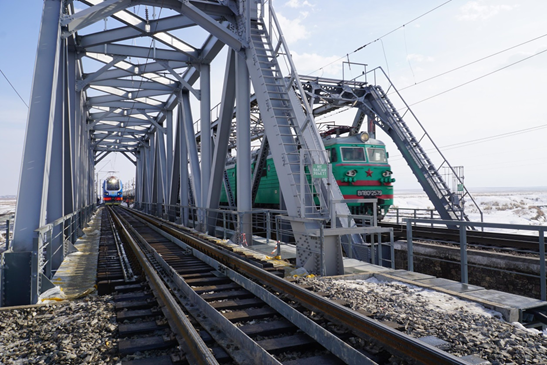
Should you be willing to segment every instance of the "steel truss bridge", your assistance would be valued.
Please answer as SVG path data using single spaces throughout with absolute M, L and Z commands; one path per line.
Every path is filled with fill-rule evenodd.
M 233 204 L 241 214 L 240 231 L 250 237 L 253 197 L 261 176 L 251 170 L 252 146 L 262 145 L 257 167 L 268 153 L 272 155 L 279 178 L 281 192 L 299 247 L 310 255 L 299 264 L 313 266 L 318 257 L 314 250 L 324 243 L 310 241 L 310 233 L 318 230 L 318 220 L 350 214 L 346 204 L 329 205 L 343 198 L 340 190 L 324 178 L 315 180 L 313 190 L 301 175 L 305 167 L 329 162 L 314 117 L 343 108 L 356 108 L 353 130 L 359 132 L 366 119 L 369 131 L 377 125 L 392 138 L 444 220 L 465 218 L 461 205 L 421 146 L 429 137 L 425 131 L 415 136 L 402 118 L 415 117 L 404 101 L 394 104 L 390 96 L 400 97 L 381 69 L 368 72 L 363 81 L 348 81 L 301 77 L 297 73 L 270 0 L 44 0 L 18 195 L 13 244 L 2 256 L 2 305 L 36 303 L 40 293 L 53 286 L 50 279 L 67 254 L 74 250 L 73 244 L 95 207 L 94 166 L 111 153 L 121 153 L 136 166 L 136 207 L 186 223 L 190 204 L 203 212 L 218 208 L 228 151 L 237 151 L 237 188 L 233 187 Z M 329 245 L 326 273 L 339 273 L 343 253 L 335 238 Z M 363 245 L 363 239 L 351 220 L 342 219 L 335 224 L 347 230 L 354 245 Z M 213 221 L 200 212 L 198 229 L 206 231 Z M 211 99 L 218 94 L 221 102 L 212 109 Z M 317 209 L 313 196 L 318 196 L 322 209 Z M 177 207 L 173 218 L 166 207 Z M 439 166 L 450 166 L 443 157 Z M 382 87 L 376 79 L 384 77 Z

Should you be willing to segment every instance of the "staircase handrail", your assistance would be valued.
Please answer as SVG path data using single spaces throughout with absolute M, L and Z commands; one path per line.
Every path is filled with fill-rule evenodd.
M 374 84 L 378 85 L 376 78 L 376 74 L 377 70 L 381 71 L 386 80 L 388 81 L 389 85 L 388 91 L 385 91 L 386 96 L 388 92 L 392 87 L 394 93 L 396 93 L 400 100 L 404 104 L 406 108 L 405 114 L 409 111 L 422 130 L 424 134 L 437 151 L 444 162 L 436 169 L 437 173 L 441 167 L 445 164 L 449 167 L 453 174 L 461 185 L 465 191 L 464 198 L 467 194 L 480 214 L 481 218 L 481 222 L 483 222 L 483 213 L 479 206 L 472 196 L 463 182 L 443 154 L 440 149 L 433 140 L 420 121 L 406 102 L 397 89 L 389 77 L 385 72 L 381 66 L 379 66 L 365 73 L 367 75 L 373 72 L 374 78 Z M 401 108 L 398 110 L 403 110 L 405 108 Z
M 284 52 L 278 52 L 278 54 L 282 55 L 289 65 L 290 80 L 288 86 L 292 83 L 298 90 L 302 96 L 301 101 L 306 113 L 307 120 L 306 125 L 311 122 L 315 123 L 312 109 L 304 95 L 305 95 L 300 78 L 297 72 L 286 42 L 277 17 L 272 5 L 272 1 L 268 1 L 269 21 L 270 28 L 272 29 L 271 25 L 276 25 L 273 29 L 277 32 L 277 36 L 279 44 L 279 49 L 283 48 Z M 271 30 L 270 31 L 270 37 L 274 35 Z

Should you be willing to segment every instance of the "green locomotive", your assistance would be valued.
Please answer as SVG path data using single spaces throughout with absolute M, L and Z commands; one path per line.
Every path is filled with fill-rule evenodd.
M 340 136 L 340 129 L 336 128 L 336 132 L 327 132 L 322 134 L 324 143 L 332 169 L 333 175 L 345 199 L 354 199 L 377 198 L 378 219 L 382 218 L 387 212 L 393 203 L 393 184 L 392 172 L 388 163 L 388 155 L 384 143 L 378 140 L 369 138 L 368 133 L 352 134 L 345 136 Z M 253 206 L 274 209 L 279 207 L 280 197 L 280 188 L 273 159 L 268 157 Z M 348 205 L 352 214 L 372 214 L 373 204 L 351 203 Z M 226 170 L 231 189 L 234 195 L 236 190 L 236 164 L 228 164 Z M 224 188 L 221 195 L 221 204 L 227 204 L 227 198 Z

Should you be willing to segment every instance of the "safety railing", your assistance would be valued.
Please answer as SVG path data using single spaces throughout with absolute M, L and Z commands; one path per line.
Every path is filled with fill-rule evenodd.
M 31 260 L 30 258 L 31 270 L 30 287 L 31 303 L 37 303 L 42 287 L 42 283 L 43 277 L 50 279 L 54 276 L 63 259 L 70 253 L 71 244 L 75 243 L 81 230 L 90 219 L 96 205 L 92 204 L 82 208 L 77 211 L 60 218 L 35 230 L 36 234 L 33 240 L 32 252 L 30 252 Z M 4 254 L 13 254 L 13 248 L 8 240 L 6 242 L 6 251 L 3 252 L 1 257 L 2 267 L 6 261 Z M 5 290 L 4 281 L 0 280 L 0 292 L 4 294 Z M 7 230 L 9 235 L 9 227 Z
M 377 67 L 365 73 L 361 76 L 365 82 L 384 87 L 386 96 L 389 96 L 390 101 L 396 109 L 405 123 L 415 136 L 417 142 L 427 154 L 439 174 L 441 178 L 440 171 L 444 168 L 450 171 L 461 191 L 458 199 L 460 200 L 468 198 L 478 211 L 481 217 L 481 221 L 483 221 L 483 214 L 479 205 L 474 199 L 461 178 L 450 164 L 440 149 L 433 140 L 423 125 L 414 113 L 391 81 L 389 77 L 381 67 Z M 454 201 L 450 201 L 451 205 L 460 206 L 459 202 Z M 442 194 L 438 190 L 436 194 Z M 453 199 L 457 195 L 451 195 Z M 392 157 L 391 161 L 395 160 Z M 463 211 L 459 213 L 463 214 Z
M 37 238 L 33 241 L 32 272 L 42 273 L 46 277 L 50 279 L 54 276 L 60 264 L 69 252 L 70 244 L 74 244 L 78 238 L 80 232 L 91 218 L 95 205 L 93 204 L 80 209 L 77 211 L 62 217 L 37 229 Z M 31 287 L 36 288 L 32 292 L 38 294 L 38 290 L 41 286 L 40 275 L 35 276 L 33 275 Z M 52 258 L 58 255 L 60 256 L 58 262 L 54 263 Z M 54 246 L 54 242 L 59 243 Z
M 414 259 L 417 255 L 414 254 L 414 249 L 412 229 L 415 224 L 441 224 L 445 225 L 449 223 L 459 228 L 459 235 L 460 259 L 459 261 L 461 273 L 461 283 L 465 284 L 469 284 L 468 271 L 468 267 L 478 267 L 485 268 L 486 265 L 470 264 L 468 258 L 468 249 L 467 232 L 469 227 L 486 228 L 500 230 L 508 229 L 513 230 L 534 231 L 538 232 L 539 273 L 539 275 L 531 274 L 491 267 L 487 267 L 490 270 L 537 278 L 540 280 L 540 294 L 541 300 L 547 300 L 546 266 L 545 259 L 545 233 L 547 230 L 547 226 L 535 226 L 480 222 L 452 221 L 447 221 L 431 219 L 416 219 L 410 218 L 405 220 L 407 228 L 407 249 L 408 271 L 414 271 Z M 436 259 L 436 260 L 454 263 L 454 261 L 442 259 Z
M 5 227 L 6 232 L 5 237 L 5 244 L 4 251 L 8 250 L 10 247 L 10 243 L 11 235 L 13 231 L 12 228 L 14 220 L 14 216 L 10 216 L 5 222 Z
M 391 207 L 386 215 L 383 220 L 385 222 L 390 222 L 398 224 L 403 224 L 408 219 L 420 220 L 423 219 L 437 220 L 441 218 L 435 209 L 413 208 L 409 208 Z M 416 225 L 420 223 L 420 221 L 417 221 L 413 224 Z M 433 226 L 433 222 L 429 225 Z
M 270 244 L 271 239 L 276 241 L 277 255 L 279 254 L 281 245 L 295 245 L 296 241 L 292 229 L 287 212 L 283 210 L 267 209 L 255 209 L 251 211 L 238 211 L 227 209 L 207 209 L 190 206 L 170 205 L 164 204 L 160 210 L 157 203 L 136 203 L 135 208 L 147 213 L 166 220 L 172 221 L 222 239 L 229 239 L 235 243 L 244 246 L 252 246 L 254 241 L 260 237 L 264 238 L 266 244 Z M 335 219 L 346 219 L 352 222 L 356 220 L 366 227 L 366 232 L 361 234 L 367 241 L 365 245 L 353 245 L 350 237 L 342 243 L 349 258 L 354 258 L 354 249 L 360 246 L 365 246 L 371 250 L 368 262 L 394 268 L 395 263 L 394 259 L 393 232 L 391 228 L 383 228 L 376 226 L 376 216 L 347 214 L 334 214 Z M 246 237 L 242 226 L 246 215 L 251 215 L 253 237 Z M 339 203 L 376 203 L 376 199 L 353 199 L 351 200 L 334 200 L 332 206 Z M 310 221 L 322 223 L 323 229 L 336 228 L 336 224 L 333 225 L 333 220 L 321 219 L 314 219 Z M 382 239 L 383 235 L 389 235 L 389 241 Z M 373 210 L 376 211 L 375 204 Z M 355 256 L 360 259 L 363 257 Z
M 286 214 L 286 211 L 273 209 L 255 209 L 251 211 L 236 211 L 228 208 L 224 209 L 207 209 L 190 206 L 172 205 L 166 204 L 162 205 L 162 209 L 158 210 L 158 204 L 154 203 L 136 203 L 134 208 L 163 219 L 179 223 L 187 227 L 192 228 L 223 239 L 231 239 L 236 243 L 243 244 L 242 232 L 243 232 L 242 226 L 245 216 L 250 215 L 253 234 L 265 237 L 267 244 L 277 236 L 279 236 L 276 217 L 279 215 Z M 246 245 L 252 245 L 252 241 L 245 236 Z

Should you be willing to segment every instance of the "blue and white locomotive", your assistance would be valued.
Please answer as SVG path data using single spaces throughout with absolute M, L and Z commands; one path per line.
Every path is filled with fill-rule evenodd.
M 107 205 L 119 205 L 123 200 L 123 185 L 121 180 L 114 176 L 110 176 L 103 181 L 103 202 Z

